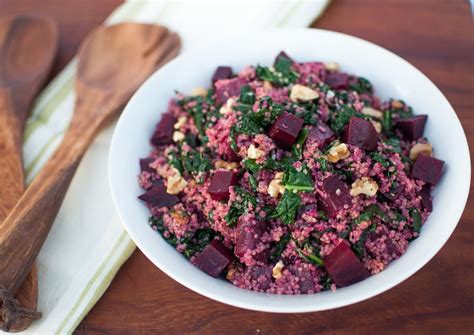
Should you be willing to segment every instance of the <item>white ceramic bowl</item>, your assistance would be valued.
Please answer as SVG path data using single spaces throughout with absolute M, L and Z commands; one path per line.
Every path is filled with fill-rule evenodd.
M 227 304 L 254 310 L 273 312 L 305 312 L 325 310 L 347 305 L 367 299 L 390 289 L 412 275 L 429 261 L 445 243 L 458 223 L 467 199 L 470 182 L 470 158 L 466 138 L 460 123 L 451 105 L 435 85 L 417 69 L 398 56 L 374 44 L 345 34 L 315 29 L 287 29 L 262 31 L 214 43 L 199 50 L 190 51 L 177 58 L 151 76 L 132 97 L 120 118 L 113 137 L 109 163 L 110 183 L 115 205 L 123 223 L 134 241 L 144 254 L 165 273 L 183 285 L 207 297 Z M 422 229 L 420 238 L 411 243 L 406 253 L 380 273 L 354 285 L 339 289 L 335 292 L 327 291 L 312 295 L 283 296 L 266 294 L 240 289 L 221 279 L 214 279 L 195 267 L 148 227 L 149 210 L 137 198 L 142 192 L 136 181 L 139 170 L 139 158 L 145 157 L 150 151 L 149 140 L 162 112 L 166 110 L 169 99 L 173 97 L 175 89 L 188 94 L 196 86 L 209 86 L 211 76 L 217 65 L 231 65 L 236 72 L 248 64 L 270 64 L 280 50 L 285 50 L 291 57 L 300 62 L 317 60 L 338 62 L 344 71 L 366 77 L 373 83 L 377 95 L 384 99 L 391 97 L 401 98 L 414 108 L 415 114 L 429 114 L 425 134 L 433 144 L 436 156 L 446 162 L 444 174 L 434 193 L 433 212 Z

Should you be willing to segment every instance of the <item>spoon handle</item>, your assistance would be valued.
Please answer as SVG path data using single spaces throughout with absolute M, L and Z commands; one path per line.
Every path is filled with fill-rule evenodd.
M 81 117 L 94 115 L 94 110 L 111 108 L 108 104 L 92 100 L 88 103 L 76 103 L 75 116 L 68 131 L 59 147 L 27 189 L 0 228 L 0 285 L 7 287 L 13 295 L 19 288 L 29 272 L 48 234 L 63 201 L 65 194 L 84 153 L 105 120 L 98 118 L 93 119 Z
M 22 153 L 21 140 L 22 126 L 16 115 L 14 108 L 11 91 L 7 88 L 0 87 L 0 226 L 23 192 L 24 188 L 24 174 L 22 160 Z

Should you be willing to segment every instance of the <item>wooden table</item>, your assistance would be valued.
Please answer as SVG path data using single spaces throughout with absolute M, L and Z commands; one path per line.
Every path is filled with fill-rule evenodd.
M 471 187 L 470 199 L 457 229 L 444 247 L 429 264 L 403 283 L 381 295 L 355 305 L 319 313 L 281 315 L 248 311 L 224 305 L 205 298 L 178 284 L 156 268 L 137 250 L 120 271 L 109 289 L 76 330 L 78 334 L 109 333 L 161 333 L 170 334 L 193 333 L 240 333 L 281 334 L 286 333 L 319 334 L 368 333 L 399 334 L 473 334 L 474 330 L 474 213 L 473 192 Z M 429 1 L 409 0 L 400 1 L 370 0 L 336 0 L 313 26 L 347 33 L 369 40 L 397 53 L 423 71 L 443 92 L 452 104 L 462 122 L 471 146 L 474 147 L 474 30 L 470 7 L 467 1 L 433 0 Z M 46 14 L 56 19 L 60 27 L 60 53 L 55 69 L 56 74 L 75 54 L 79 42 L 91 29 L 100 24 L 121 1 L 117 0 L 0 0 L 0 15 L 30 12 Z

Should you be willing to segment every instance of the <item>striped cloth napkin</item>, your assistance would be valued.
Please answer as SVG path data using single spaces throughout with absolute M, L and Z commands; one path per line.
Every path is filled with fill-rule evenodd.
M 108 183 L 107 165 L 109 146 L 114 125 L 111 125 L 98 136 L 86 154 L 72 182 L 52 230 L 38 258 L 39 280 L 39 310 L 43 312 L 43 318 L 35 323 L 24 333 L 41 334 L 71 333 L 108 287 L 117 271 L 133 252 L 135 247 L 119 220 L 112 203 Z M 184 52 L 207 40 L 209 36 L 213 36 L 257 29 L 281 27 L 304 27 L 312 23 L 326 7 L 328 0 L 306 1 L 280 1 L 198 2 L 150 1 L 129 1 L 117 8 L 107 19 L 106 24 L 132 21 L 162 24 L 179 33 L 182 38 Z M 77 63 L 75 58 L 49 85 L 37 99 L 32 114 L 27 123 L 24 141 L 24 159 L 28 182 L 32 180 L 59 144 L 71 120 L 75 96 L 74 91 L 74 79 Z

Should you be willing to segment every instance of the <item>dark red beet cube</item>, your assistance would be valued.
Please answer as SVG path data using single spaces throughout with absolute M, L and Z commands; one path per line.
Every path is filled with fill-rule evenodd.
M 216 70 L 214 74 L 213 73 L 212 82 L 213 84 L 217 81 L 219 80 L 228 79 L 232 78 L 233 72 L 231 67 L 227 66 L 218 66 Z
M 177 120 L 174 116 L 168 113 L 164 113 L 160 121 L 157 125 L 154 133 L 151 140 L 151 143 L 156 146 L 166 145 L 174 143 L 173 140 L 174 125 Z
M 224 104 L 228 99 L 232 97 L 236 97 L 240 96 L 241 87 L 245 85 L 246 83 L 245 79 L 237 77 L 237 78 L 223 80 L 216 82 L 215 86 L 216 90 L 216 101 L 220 104 Z
M 427 185 L 425 185 L 420 192 L 421 199 L 421 203 L 424 209 L 425 209 L 430 212 L 431 212 L 433 208 L 432 208 L 431 189 L 431 187 Z
M 231 262 L 233 258 L 231 251 L 226 247 L 218 240 L 214 240 L 209 243 L 202 252 L 197 255 L 194 261 L 195 265 L 209 275 L 213 277 L 218 277 L 223 271 Z
M 270 286 L 272 279 L 272 269 L 270 266 L 264 265 L 266 266 L 257 266 L 251 267 L 250 273 L 252 280 L 255 280 L 260 289 L 266 290 Z
M 411 141 L 416 140 L 423 136 L 424 129 L 428 116 L 426 115 L 419 115 L 415 116 L 401 119 L 395 119 L 395 127 L 398 128 L 406 139 Z
M 324 263 L 327 271 L 337 286 L 342 287 L 351 285 L 360 281 L 368 277 L 369 273 L 364 267 L 361 262 L 350 248 L 346 242 L 340 242 L 332 251 L 331 253 L 324 258 Z
M 281 51 L 277 56 L 274 61 L 274 65 L 281 59 L 286 59 L 290 61 L 292 63 L 294 63 L 293 59 L 287 55 L 284 51 Z
M 224 154 L 225 159 L 230 162 L 239 162 L 241 161 L 241 157 L 233 150 L 230 144 L 229 144 L 225 153 Z
M 356 146 L 360 148 L 368 151 L 372 151 L 377 148 L 378 134 L 371 122 L 367 120 L 361 118 L 355 117 L 351 117 L 348 124 L 345 129 L 342 139 L 343 142 L 349 144 Z
M 347 89 L 349 84 L 349 77 L 347 73 L 331 72 L 330 71 L 327 75 L 326 80 L 326 84 L 332 88 L 337 90 L 340 89 Z
M 161 183 L 157 183 L 157 185 L 153 186 L 150 190 L 138 197 L 141 200 L 152 206 L 160 208 L 163 207 L 171 207 L 179 202 L 179 198 L 175 195 L 171 195 L 166 192 L 166 187 Z
M 152 162 L 156 161 L 154 160 L 156 159 L 148 157 L 150 158 L 146 158 L 140 159 L 140 171 L 142 172 L 146 171 L 149 172 L 153 172 L 153 169 L 149 166 Z
M 424 154 L 420 154 L 417 159 L 413 165 L 412 170 L 413 177 L 420 179 L 431 185 L 436 185 L 440 179 L 442 175 L 443 165 L 444 167 L 444 161 L 435 158 Z
M 252 217 L 245 215 L 239 218 L 239 222 L 237 228 L 237 233 L 236 244 L 234 250 L 235 255 L 239 257 L 243 257 L 247 250 L 254 250 L 259 242 L 261 236 L 265 233 L 266 229 L 265 223 Z
M 237 183 L 237 175 L 231 171 L 222 169 L 216 171 L 213 176 L 209 187 L 208 192 L 213 200 L 218 200 L 216 201 L 225 200 L 229 200 L 229 188 Z
M 307 139 L 307 143 L 314 142 L 312 143 L 317 143 L 319 148 L 325 147 L 326 146 L 332 141 L 335 139 L 335 135 L 331 128 L 326 125 L 325 123 L 321 122 L 317 124 L 319 125 L 314 126 L 309 130 Z
M 319 199 L 322 206 L 323 210 L 328 217 L 332 218 L 336 216 L 337 212 L 343 209 L 345 205 L 350 206 L 352 201 L 347 185 L 336 175 L 332 175 L 323 181 L 323 185 L 318 194 Z
M 285 112 L 283 112 L 275 121 L 270 128 L 268 132 L 268 136 L 272 138 L 280 147 L 287 150 L 291 148 L 297 137 L 303 125 L 304 120 L 292 114 Z
M 389 190 L 389 192 L 383 194 L 384 197 L 388 200 L 392 202 L 396 200 L 399 196 L 403 190 L 404 188 L 401 184 L 397 184 L 397 185 Z

